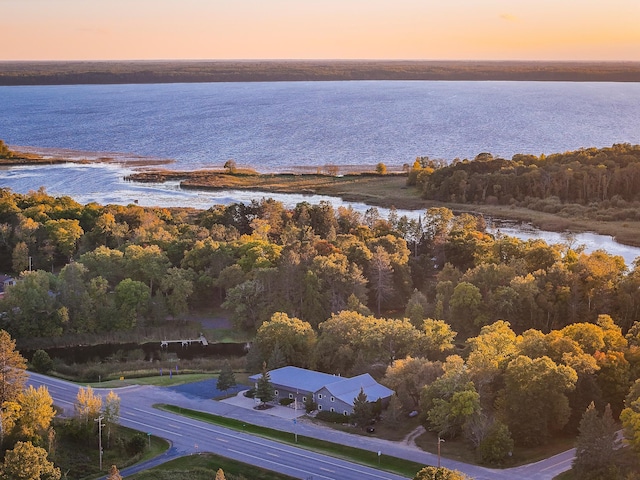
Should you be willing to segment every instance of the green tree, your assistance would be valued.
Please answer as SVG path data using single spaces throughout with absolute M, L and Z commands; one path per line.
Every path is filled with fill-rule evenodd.
M 468 476 L 456 470 L 451 470 L 444 467 L 438 467 L 428 466 L 419 471 L 413 479 L 414 480 L 472 480 Z
M 34 446 L 31 442 L 22 442 L 18 441 L 15 445 L 13 449 L 6 452 L 0 476 L 3 480 L 59 480 L 62 476 L 59 468 L 55 467 L 53 463 L 47 459 L 47 451 L 43 448 Z
M 574 389 L 577 378 L 575 370 L 570 367 L 555 364 L 550 358 L 545 356 L 534 359 L 520 355 L 510 361 L 504 374 L 504 386 L 499 403 L 501 412 L 516 442 L 525 445 L 539 445 L 545 443 L 553 433 L 560 431 L 568 423 L 570 412 L 567 394 Z
M 23 390 L 27 380 L 26 365 L 26 361 L 15 348 L 15 342 L 6 331 L 0 329 L 0 405 L 8 401 L 16 401 L 18 397 Z
M 454 437 L 462 432 L 463 428 L 470 418 L 479 413 L 481 409 L 479 396 L 472 381 L 470 381 L 464 362 L 461 357 L 454 355 L 447 358 L 443 366 L 444 372 L 438 379 L 423 388 L 420 403 L 423 421 L 430 430 L 437 432 L 439 436 L 448 437 Z
M 256 391 L 256 397 L 264 404 L 271 401 L 275 399 L 275 390 L 271 382 L 269 373 L 266 368 L 266 363 L 264 363 L 261 377 L 258 379 Z
M 368 400 L 367 396 L 362 387 L 361 387 L 360 391 L 353 401 L 353 412 L 351 415 L 352 422 L 359 427 L 363 428 L 367 426 L 373 418 L 373 411 L 372 404 Z
M 442 320 L 436 320 L 429 318 L 425 318 L 422 323 L 422 329 L 424 333 L 420 340 L 419 349 L 420 353 L 424 354 L 430 357 L 437 357 L 448 351 L 452 350 L 454 346 L 454 340 L 457 334 L 456 332 L 452 330 L 451 326 Z
M 23 273 L 19 282 L 12 286 L 5 294 L 4 303 L 8 319 L 8 327 L 16 337 L 57 337 L 63 332 L 63 324 L 67 319 L 56 294 L 58 280 L 56 276 L 49 272 L 38 270 Z
M 177 267 L 173 267 L 168 269 L 165 275 L 161 280 L 160 285 L 160 290 L 164 293 L 169 312 L 175 318 L 188 312 L 188 300 L 194 290 L 194 285 L 192 271 L 182 269 Z
M 584 480 L 607 478 L 615 478 L 615 472 L 611 470 L 615 463 L 615 454 L 620 445 L 617 434 L 618 427 L 613 419 L 610 407 L 606 407 L 601 417 L 592 402 L 584 413 L 579 425 L 579 433 L 576 443 L 576 453 L 573 463 L 573 471 L 575 476 Z
M 506 425 L 499 421 L 494 421 L 492 425 L 488 429 L 487 433 L 480 443 L 478 449 L 482 461 L 489 464 L 500 464 L 513 452 L 514 444 L 510 431 Z
M 40 349 L 35 351 L 31 361 L 31 368 L 36 372 L 45 374 L 49 372 L 53 369 L 53 361 L 47 352 Z
M 142 315 L 148 311 L 151 291 L 149 287 L 142 282 L 129 279 L 125 279 L 118 284 L 115 289 L 115 305 L 117 309 L 119 318 L 113 322 L 115 327 L 121 329 L 128 329 L 136 326 L 138 320 Z
M 270 320 L 263 323 L 258 330 L 253 344 L 259 349 L 263 356 L 262 360 L 267 360 L 272 354 L 275 348 L 279 347 L 284 357 L 285 364 L 303 367 L 309 367 L 311 358 L 309 353 L 313 351 L 317 340 L 317 336 L 310 324 L 295 317 L 291 318 L 285 313 L 277 312 L 272 315 Z
M 158 283 L 165 276 L 170 265 L 170 262 L 166 254 L 156 245 L 145 246 L 135 245 L 130 245 L 126 247 L 124 254 L 124 267 L 128 277 L 133 280 L 139 281 L 147 284 L 151 293 L 154 293 L 154 284 Z
M 222 368 L 218 377 L 216 386 L 219 391 L 225 392 L 230 389 L 236 387 L 236 381 L 234 373 L 232 368 L 228 360 L 224 361 Z
M 27 244 L 23 241 L 17 243 L 14 248 L 12 254 L 12 268 L 14 272 L 18 273 L 28 269 L 29 265 L 29 248 Z
M 414 358 L 407 356 L 406 358 L 396 360 L 387 368 L 383 382 L 387 386 L 396 392 L 397 397 L 401 402 L 404 409 L 409 412 L 417 409 L 419 405 L 421 392 L 424 387 L 432 383 L 443 374 L 442 364 L 438 361 L 433 361 L 420 357 Z

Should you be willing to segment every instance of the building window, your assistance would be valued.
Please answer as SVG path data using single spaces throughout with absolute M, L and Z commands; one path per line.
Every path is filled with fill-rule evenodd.
M 302 401 L 306 403 L 307 401 L 307 397 L 302 397 Z
M 321 400 L 322 398 L 322 394 L 318 394 L 318 399 Z
M 330 399 L 332 403 L 333 401 L 334 403 L 335 399 L 332 395 Z
M 294 398 L 292 393 L 289 393 L 288 397 L 290 398 L 288 399 L 293 399 Z
M 347 411 L 343 411 L 343 415 L 346 416 L 348 416 L 349 415 Z
M 279 394 L 278 390 L 275 390 L 274 393 L 277 397 Z
M 322 410 L 322 405 L 318 405 L 318 410 Z
M 335 412 L 335 410 L 332 406 L 330 409 L 330 412 Z

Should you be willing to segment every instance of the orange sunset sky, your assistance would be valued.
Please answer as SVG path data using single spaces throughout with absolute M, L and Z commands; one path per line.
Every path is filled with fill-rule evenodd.
M 237 59 L 353 59 L 490 60 L 573 60 L 640 61 L 640 0 L 253 0 L 0 0 L 0 60 Z

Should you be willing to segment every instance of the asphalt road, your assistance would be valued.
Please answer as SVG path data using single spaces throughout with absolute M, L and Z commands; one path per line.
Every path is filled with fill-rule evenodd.
M 437 456 L 401 443 L 341 432 L 306 422 L 297 423 L 265 413 L 210 400 L 192 397 L 166 388 L 147 386 L 133 386 L 115 390 L 121 399 L 120 424 L 167 439 L 173 444 L 168 452 L 148 462 L 122 470 L 121 475 L 126 476 L 180 456 L 210 452 L 302 479 L 351 480 L 400 480 L 404 477 L 306 450 L 154 409 L 153 404 L 165 403 L 226 416 L 251 423 L 294 433 L 322 439 L 371 451 L 375 460 L 378 452 L 428 465 L 437 465 Z M 570 467 L 575 451 L 571 450 L 539 462 L 510 469 L 496 470 L 441 458 L 442 466 L 459 470 L 478 480 L 549 480 Z M 55 404 L 64 409 L 64 414 L 72 415 L 79 385 L 30 372 L 29 383 L 36 387 L 43 385 L 47 386 Z M 95 389 L 96 393 L 106 395 L 109 390 Z

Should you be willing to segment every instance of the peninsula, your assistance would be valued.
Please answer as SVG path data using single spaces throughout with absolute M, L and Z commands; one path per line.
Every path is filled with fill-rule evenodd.
M 0 62 L 0 86 L 19 85 L 112 84 L 226 82 L 313 81 L 378 80 L 540 81 L 640 82 L 640 62 L 467 61 L 353 60 L 251 60 L 222 61 L 218 60 L 175 60 L 149 61 L 10 61 Z

